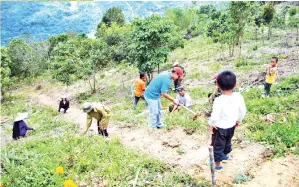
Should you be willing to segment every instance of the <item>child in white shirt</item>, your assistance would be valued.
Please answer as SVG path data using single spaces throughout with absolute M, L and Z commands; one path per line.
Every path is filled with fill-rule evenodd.
M 236 86 L 236 77 L 234 73 L 230 71 L 222 71 L 217 78 L 217 86 L 222 90 L 222 95 L 215 99 L 213 106 L 213 110 L 210 118 L 208 122 L 210 126 L 210 132 L 212 135 L 212 145 L 210 145 L 214 147 L 214 158 L 216 165 L 216 170 L 222 169 L 222 166 L 219 165 L 222 160 L 228 160 L 228 154 L 232 151 L 231 144 L 231 140 L 234 134 L 235 127 L 238 126 L 245 116 L 246 112 L 246 108 L 243 96 L 238 92 L 233 92 L 233 90 Z

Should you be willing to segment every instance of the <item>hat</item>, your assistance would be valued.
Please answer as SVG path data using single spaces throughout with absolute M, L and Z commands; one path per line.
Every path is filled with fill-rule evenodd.
M 179 67 L 174 67 L 173 71 L 175 71 L 181 79 L 182 81 L 184 79 L 183 70 Z
M 18 113 L 16 118 L 14 119 L 15 123 L 16 121 L 20 121 L 26 119 L 28 117 L 28 113 Z
M 218 76 L 218 74 L 216 74 L 212 77 L 212 80 L 215 80 L 213 81 L 217 80 Z
M 86 102 L 82 105 L 83 111 L 83 112 L 87 112 L 86 113 L 90 112 L 93 108 L 92 103 L 88 102 Z
M 179 62 L 177 61 L 176 62 L 175 61 L 173 65 L 174 67 L 179 65 Z
M 63 96 L 60 98 L 65 99 L 68 97 L 66 95 L 61 95 Z
M 177 91 L 180 91 L 185 90 L 183 86 L 181 86 L 177 88 Z

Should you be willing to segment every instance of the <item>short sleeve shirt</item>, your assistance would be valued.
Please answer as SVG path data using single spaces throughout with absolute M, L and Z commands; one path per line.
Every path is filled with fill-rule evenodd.
M 143 95 L 145 88 L 145 82 L 141 79 L 137 79 L 136 81 L 135 79 L 135 84 L 134 95 L 137 97 L 141 97 Z
M 170 89 L 171 81 L 171 73 L 169 72 L 165 72 L 161 73 L 151 81 L 149 85 L 147 87 L 144 94 L 146 98 L 156 100 L 160 97 L 162 93 L 168 93 L 169 87 Z

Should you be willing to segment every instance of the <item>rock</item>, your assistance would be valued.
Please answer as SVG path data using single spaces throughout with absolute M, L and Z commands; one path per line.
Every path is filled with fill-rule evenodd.
M 191 135 L 196 131 L 193 129 L 186 129 L 182 130 L 187 134 L 185 135 Z
M 268 114 L 265 116 L 265 121 L 267 122 L 271 122 L 272 123 L 276 121 L 276 117 L 274 115 Z
M 181 144 L 182 143 L 177 140 L 172 140 L 170 139 L 169 141 L 165 141 L 165 139 L 162 144 L 162 145 L 167 146 L 172 148 L 179 147 Z
M 290 149 L 291 151 L 295 151 L 296 149 L 296 147 L 291 147 Z

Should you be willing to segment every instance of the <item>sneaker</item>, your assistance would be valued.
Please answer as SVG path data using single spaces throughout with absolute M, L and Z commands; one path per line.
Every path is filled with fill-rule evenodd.
M 223 156 L 222 160 L 228 160 L 229 158 L 229 156 Z
M 220 170 L 224 167 L 220 166 L 215 166 L 216 171 L 217 170 Z

